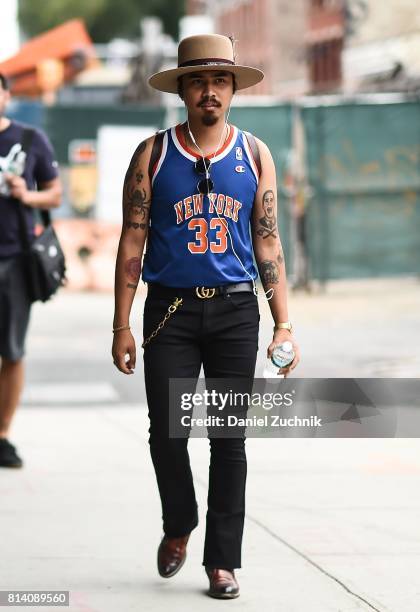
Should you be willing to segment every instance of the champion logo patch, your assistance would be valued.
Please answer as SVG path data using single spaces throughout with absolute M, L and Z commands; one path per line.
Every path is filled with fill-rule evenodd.
M 242 160 L 243 158 L 242 148 L 240 147 L 236 147 L 236 159 L 238 160 Z
M 245 167 L 241 165 L 239 165 L 235 167 L 236 172 L 240 173 L 244 173 L 245 171 Z

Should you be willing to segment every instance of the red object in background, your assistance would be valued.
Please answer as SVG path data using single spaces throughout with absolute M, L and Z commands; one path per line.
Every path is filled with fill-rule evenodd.
M 0 63 L 0 69 L 10 80 L 11 94 L 32 97 L 41 96 L 46 90 L 40 75 L 40 68 L 49 60 L 55 60 L 62 63 L 63 69 L 62 81 L 66 82 L 70 81 L 80 72 L 98 61 L 95 56 L 93 44 L 82 20 L 76 19 L 67 22 L 30 40 L 22 46 L 19 52 L 7 60 Z

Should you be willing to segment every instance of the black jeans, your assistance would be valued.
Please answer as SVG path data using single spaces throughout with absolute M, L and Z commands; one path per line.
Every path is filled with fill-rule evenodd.
M 144 349 L 144 371 L 150 423 L 149 444 L 162 506 L 163 532 L 170 537 L 179 537 L 189 533 L 198 525 L 198 511 L 188 451 L 188 438 L 169 438 L 169 378 L 198 378 L 202 363 L 206 378 L 244 378 L 253 379 L 258 347 L 259 314 L 257 297 L 249 291 L 206 299 L 183 297 L 183 303 Z M 245 437 L 227 438 L 210 437 L 209 441 L 211 450 L 203 566 L 230 569 L 241 567 L 241 551 L 245 512 L 245 488 L 247 469 Z M 148 295 L 145 303 L 143 328 L 144 338 L 148 337 L 163 318 L 172 300 Z

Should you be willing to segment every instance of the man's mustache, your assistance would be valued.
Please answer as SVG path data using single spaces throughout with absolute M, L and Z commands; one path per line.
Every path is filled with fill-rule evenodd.
M 216 106 L 220 107 L 221 105 L 216 99 L 212 98 L 205 98 L 198 103 L 199 108 L 200 107 L 206 104 L 211 103 L 215 105 Z

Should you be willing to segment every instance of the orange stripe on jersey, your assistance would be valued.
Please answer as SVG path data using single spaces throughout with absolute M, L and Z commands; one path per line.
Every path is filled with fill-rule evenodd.
M 188 147 L 185 141 L 183 129 L 181 124 L 178 124 L 175 129 L 178 140 L 180 144 L 184 150 L 198 159 L 200 159 L 202 156 L 195 151 Z M 205 157 L 210 158 L 215 157 L 221 154 L 228 147 L 232 140 L 234 133 L 233 125 L 229 125 L 229 133 L 228 137 L 222 147 L 215 152 L 209 154 Z

